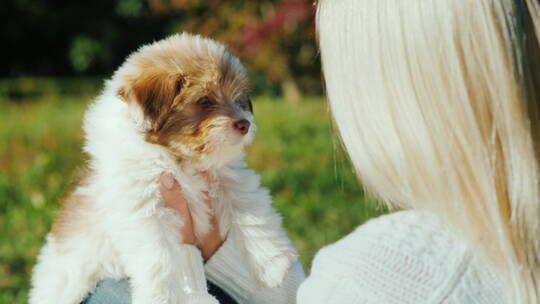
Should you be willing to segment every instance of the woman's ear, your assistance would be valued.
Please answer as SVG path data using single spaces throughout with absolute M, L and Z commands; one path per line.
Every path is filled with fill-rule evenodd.
M 142 111 L 144 118 L 150 122 L 153 128 L 159 128 L 165 116 L 171 109 L 174 100 L 180 93 L 184 84 L 184 78 L 180 75 L 170 75 L 163 73 L 144 73 L 127 81 L 119 89 L 117 93 L 118 97 L 127 103 L 131 106 L 135 105 L 139 106 Z

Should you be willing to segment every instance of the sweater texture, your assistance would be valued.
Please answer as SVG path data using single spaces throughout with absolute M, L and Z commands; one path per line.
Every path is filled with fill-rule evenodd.
M 301 266 L 298 262 L 294 264 L 281 286 L 273 289 L 262 289 L 243 265 L 243 258 L 232 242 L 226 241 L 205 266 L 206 277 L 221 287 L 240 303 L 289 303 L 310 304 L 327 303 L 343 304 L 370 303 L 429 304 L 442 303 L 499 304 L 508 303 L 505 299 L 504 286 L 496 273 L 474 255 L 471 249 L 462 241 L 457 239 L 437 217 L 427 211 L 401 211 L 370 220 L 339 241 L 320 250 L 314 259 L 310 275 L 304 282 L 304 276 Z

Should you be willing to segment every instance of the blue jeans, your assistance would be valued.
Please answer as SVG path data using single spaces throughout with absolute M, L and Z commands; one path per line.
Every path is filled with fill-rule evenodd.
M 113 279 L 106 279 L 98 283 L 98 284 L 93 293 L 92 293 L 80 304 L 131 304 L 131 289 L 128 279 L 115 280 Z M 216 285 L 208 281 L 208 285 L 209 293 L 213 295 L 222 304 L 238 304 L 232 298 Z
M 99 282 L 94 292 L 87 297 L 81 304 L 131 304 L 131 290 L 128 279 L 117 280 L 111 279 L 106 279 L 100 282 Z

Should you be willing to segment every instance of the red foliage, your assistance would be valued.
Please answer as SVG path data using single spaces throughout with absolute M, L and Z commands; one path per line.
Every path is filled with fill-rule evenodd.
M 235 48 L 240 55 L 247 56 L 252 55 L 263 42 L 269 40 L 272 36 L 281 34 L 294 27 L 296 23 L 303 21 L 314 15 L 315 10 L 313 5 L 310 1 L 302 0 L 284 0 L 276 6 L 274 11 L 261 20 L 252 19 L 246 22 L 246 25 L 241 35 L 239 40 L 234 43 Z

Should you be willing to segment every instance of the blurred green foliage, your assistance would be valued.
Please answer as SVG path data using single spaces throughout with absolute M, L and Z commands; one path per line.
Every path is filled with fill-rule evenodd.
M 100 86 L 97 80 L 66 79 L 56 80 L 23 79 L 19 84 L 16 80 L 0 81 L 0 189 L 0 304 L 21 304 L 26 302 L 31 270 L 46 234 L 50 229 L 59 200 L 76 173 L 78 167 L 83 166 L 86 158 L 81 151 L 83 140 L 81 125 L 83 112 Z M 306 99 L 298 105 L 288 104 L 275 98 L 259 97 L 254 99 L 254 104 L 258 131 L 257 138 L 248 150 L 248 163 L 262 175 L 263 184 L 272 190 L 275 205 L 283 215 L 285 227 L 298 249 L 303 263 L 307 270 L 316 251 L 323 246 L 339 239 L 369 218 L 385 212 L 374 202 L 366 198 L 337 139 L 325 101 L 321 98 Z M 15 103 L 8 100 L 5 91 L 12 92 L 14 88 L 35 90 L 33 94 L 26 94 Z M 45 94 L 37 88 L 47 88 Z M 64 88 L 73 84 L 76 88 Z
M 103 79 L 94 77 L 88 77 L 40 78 L 25 77 L 23 78 L 10 78 L 0 79 L 0 104 L 15 103 L 27 103 L 41 97 L 48 96 L 48 98 L 57 98 L 58 95 L 77 96 L 94 94 L 100 90 L 103 85 Z
M 225 1 L 211 0 L 101 0 L 88 1 L 76 0 L 67 1 L 45 0 L 4 0 L 0 12 L 0 33 L 4 46 L 3 63 L 0 67 L 0 77 L 43 76 L 83 76 L 110 75 L 128 55 L 142 45 L 161 39 L 171 34 L 186 31 L 207 36 L 225 43 L 248 67 L 255 82 L 254 91 L 286 96 L 290 100 L 298 100 L 304 94 L 321 94 L 320 68 L 315 40 L 314 21 L 314 8 L 310 0 L 229 0 Z

